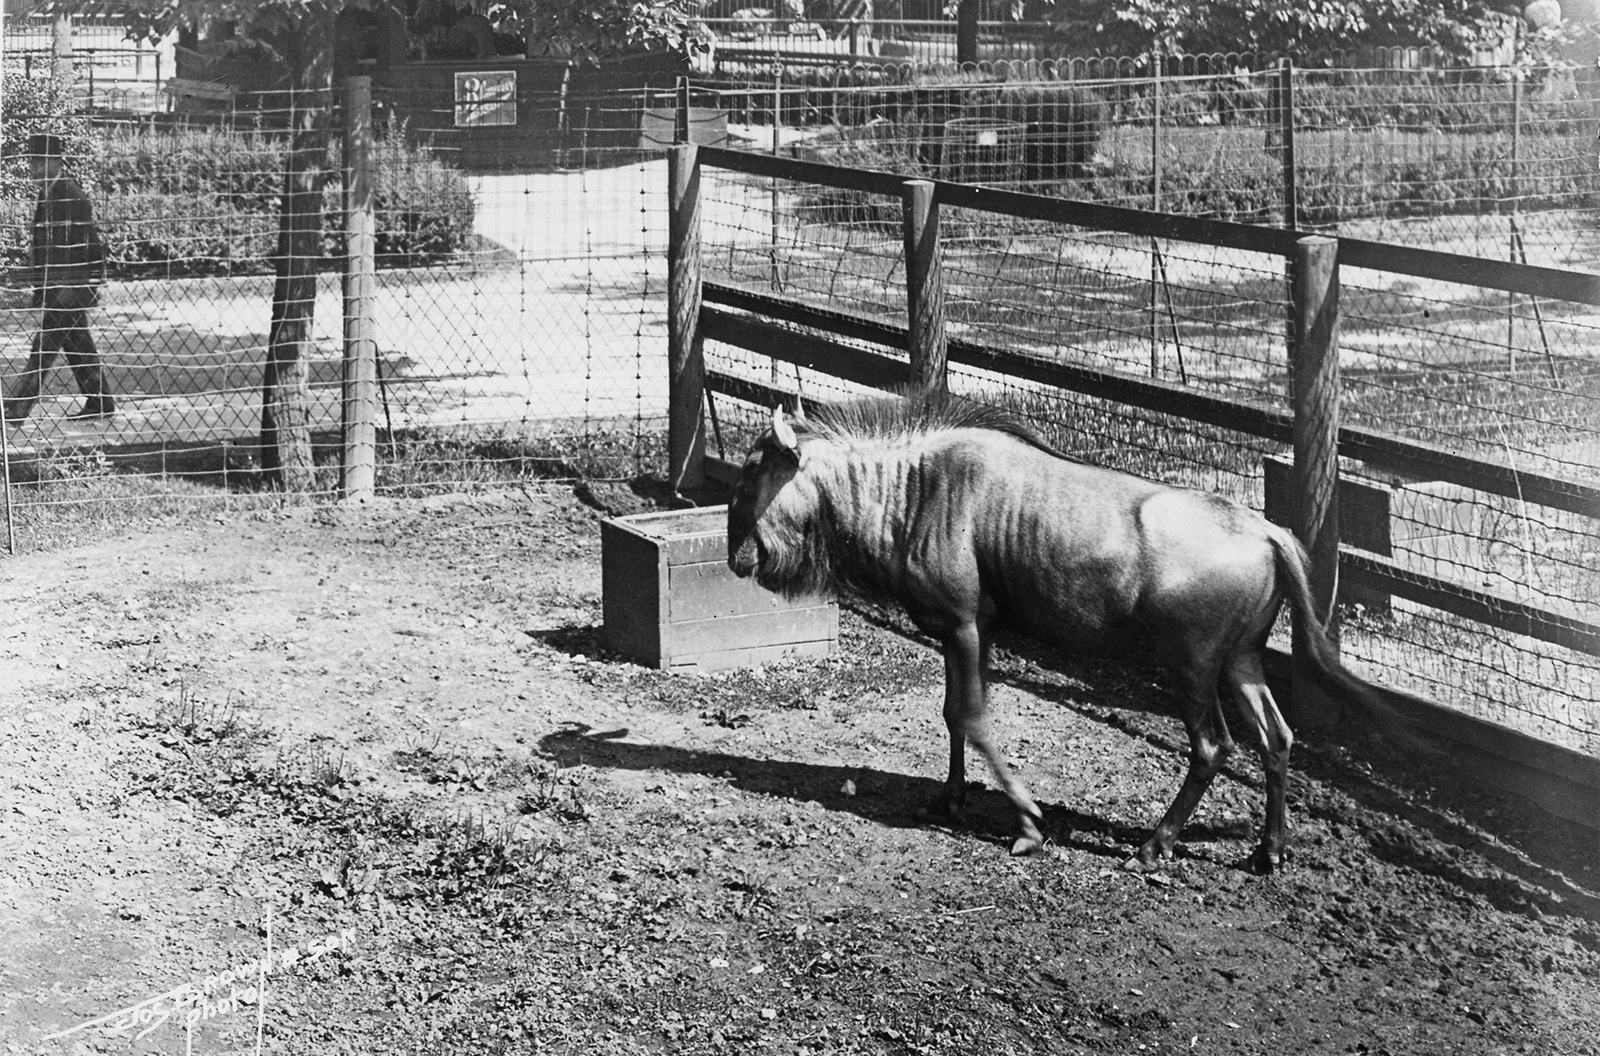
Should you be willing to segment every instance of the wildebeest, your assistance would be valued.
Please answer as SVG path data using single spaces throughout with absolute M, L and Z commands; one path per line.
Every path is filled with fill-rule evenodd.
M 1179 832 L 1234 746 L 1218 698 L 1225 684 L 1246 716 L 1264 765 L 1267 807 L 1264 832 L 1249 866 L 1268 873 L 1281 864 L 1286 836 L 1285 781 L 1293 736 L 1265 681 L 1261 653 L 1286 595 L 1296 614 L 1295 628 L 1327 687 L 1381 716 L 1369 688 L 1340 666 L 1311 601 L 1305 551 L 1290 533 L 1229 499 L 1074 461 L 1054 450 L 1022 421 L 970 401 L 913 396 L 845 404 L 790 421 L 779 409 L 744 463 L 728 509 L 729 567 L 786 596 L 835 592 L 902 604 L 917 627 L 942 642 L 946 677 L 944 715 L 951 739 L 948 779 L 933 809 L 955 815 L 965 803 L 965 743 L 978 749 L 1017 811 L 1020 831 L 1011 853 L 1028 854 L 1042 847 L 1038 807 L 999 753 L 986 722 L 988 666 L 993 631 L 1000 625 L 1080 654 L 1119 651 L 1132 639 L 1148 640 L 1167 671 L 1191 745 L 1187 776 L 1155 831 L 1123 866 L 1151 870 L 1171 855 Z

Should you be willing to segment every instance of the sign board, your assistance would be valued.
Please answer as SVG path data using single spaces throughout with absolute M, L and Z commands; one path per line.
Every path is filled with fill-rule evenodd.
M 454 74 L 455 96 L 454 124 L 458 127 L 513 126 L 517 123 L 516 100 L 517 74 L 515 70 L 500 71 L 459 71 Z
M 726 112 L 716 108 L 690 107 L 689 118 L 690 141 L 694 144 L 726 148 L 729 141 Z M 641 115 L 640 148 L 647 150 L 666 150 L 674 146 L 677 114 L 676 108 L 645 109 Z

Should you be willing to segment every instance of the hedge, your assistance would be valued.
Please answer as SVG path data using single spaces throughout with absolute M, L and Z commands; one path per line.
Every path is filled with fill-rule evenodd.
M 278 211 L 288 144 L 281 134 L 259 131 L 225 131 L 194 127 L 120 126 L 98 136 L 75 134 L 72 170 L 93 196 L 112 270 L 136 273 L 154 265 L 185 274 L 270 270 L 277 243 Z M 379 263 L 411 265 L 448 258 L 470 247 L 475 206 L 464 176 L 408 142 L 403 129 L 394 129 L 376 142 L 376 229 Z M 6 218 L 0 229 L 0 252 L 11 267 L 26 267 L 34 190 L 23 162 L 12 157 L 0 179 L 0 207 Z M 337 148 L 330 152 L 324 207 L 324 254 L 335 260 L 343 254 L 343 205 Z

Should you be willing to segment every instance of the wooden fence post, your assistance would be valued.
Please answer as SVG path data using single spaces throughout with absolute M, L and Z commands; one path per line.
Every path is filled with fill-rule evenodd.
M 958 0 L 957 9 L 956 40 L 956 63 L 962 66 L 975 64 L 979 61 L 981 0 Z
M 1282 161 L 1284 224 L 1287 229 L 1294 230 L 1298 228 L 1298 202 L 1295 136 L 1294 69 L 1292 60 L 1285 58 L 1280 61 L 1278 98 Z
M 1164 57 L 1162 52 L 1156 50 L 1151 53 L 1152 75 L 1151 92 L 1152 130 L 1151 140 L 1152 162 L 1152 211 L 1161 211 L 1162 187 L 1162 157 L 1163 151 L 1162 118 L 1163 89 L 1162 82 Z M 1160 281 L 1159 247 L 1156 239 L 1151 239 L 1149 315 L 1149 345 L 1150 377 L 1158 378 L 1160 359 L 1159 296 Z
M 1337 627 L 1333 618 L 1339 562 L 1338 465 L 1337 443 L 1340 408 L 1340 380 L 1337 355 L 1339 281 L 1336 238 L 1313 236 L 1296 241 L 1291 273 L 1292 329 L 1289 346 L 1291 363 L 1295 497 L 1294 527 L 1311 558 L 1311 583 L 1314 608 L 1329 620 L 1328 632 L 1337 644 Z M 1294 660 L 1294 725 L 1322 725 L 1337 721 L 1341 712 L 1336 701 L 1319 691 L 1307 676 L 1307 660 L 1296 641 Z
M 703 485 L 705 437 L 703 406 L 705 369 L 699 319 L 702 304 L 698 146 L 683 142 L 669 151 L 669 242 L 668 246 L 669 360 L 668 482 L 675 494 Z
M 692 95 L 688 76 L 678 77 L 676 96 L 675 123 L 675 143 L 680 144 L 690 143 L 692 138 L 691 109 Z
M 947 391 L 947 349 L 945 327 L 945 304 L 939 231 L 939 215 L 932 181 L 912 180 L 902 184 L 903 224 L 907 278 L 907 300 L 909 331 L 910 382 L 918 390 L 942 394 Z
M 65 88 L 70 88 L 74 80 L 74 26 L 72 13 L 58 11 L 55 15 L 53 26 L 52 51 L 52 78 Z
M 368 501 L 374 496 L 376 435 L 375 420 L 378 392 L 376 357 L 375 186 L 372 136 L 371 77 L 347 77 L 344 86 L 344 153 L 345 157 L 346 253 L 344 284 L 344 341 L 342 391 L 341 497 L 348 501 Z

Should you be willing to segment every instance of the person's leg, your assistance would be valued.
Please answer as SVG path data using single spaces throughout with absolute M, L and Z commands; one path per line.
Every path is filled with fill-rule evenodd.
M 80 390 L 86 398 L 82 408 L 71 416 L 77 418 L 107 416 L 114 414 L 114 402 L 105 387 L 102 366 L 88 322 L 86 309 L 68 313 L 71 325 L 64 330 L 62 347 Z
M 43 374 L 53 360 L 64 339 L 63 319 L 58 311 L 44 310 L 40 330 L 34 335 L 27 363 L 18 378 L 11 395 L 4 400 L 3 414 L 6 421 L 21 421 L 29 416 L 36 405 L 42 385 Z

